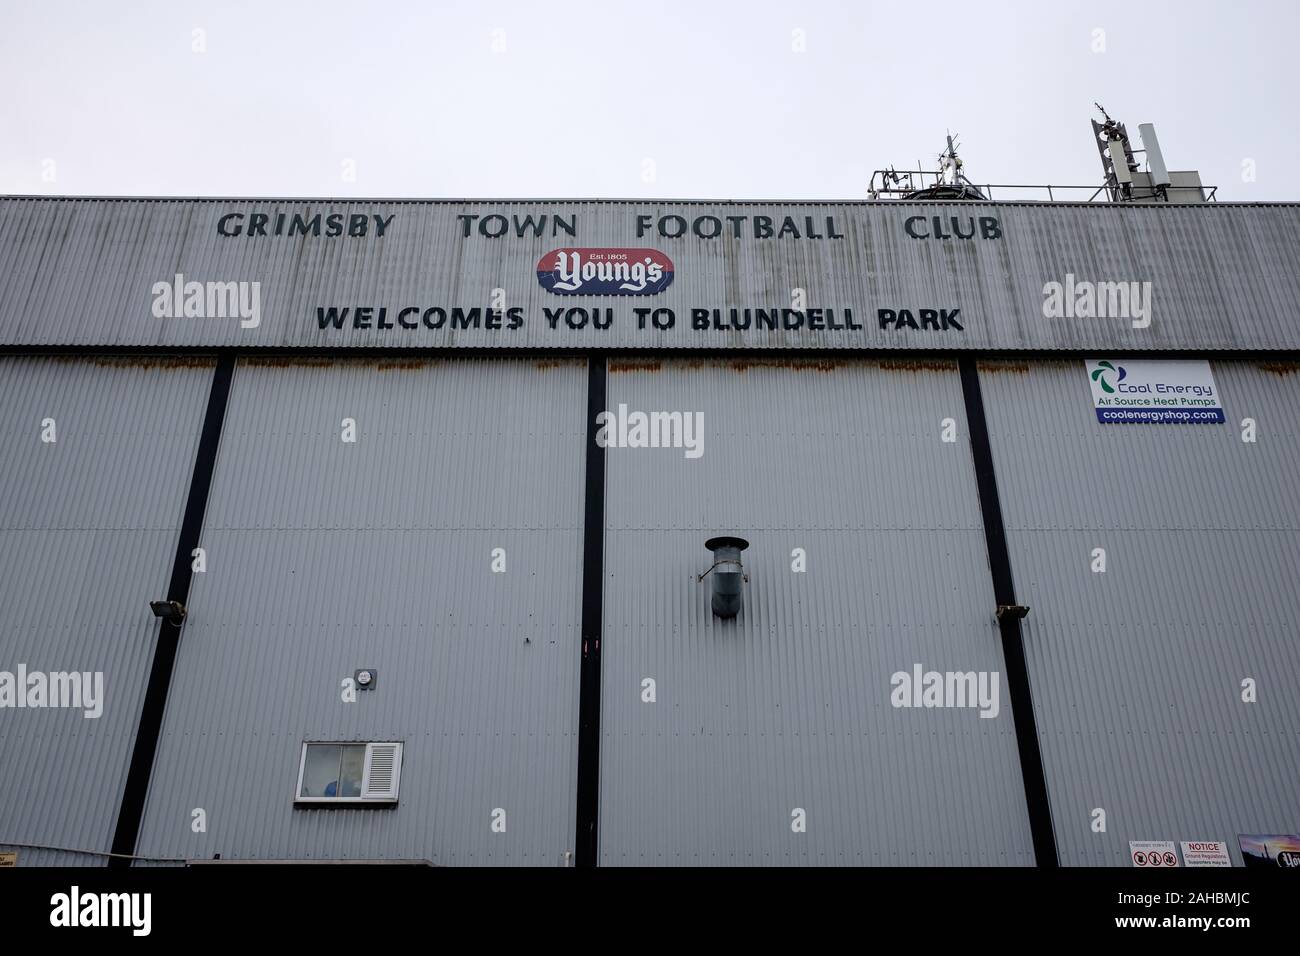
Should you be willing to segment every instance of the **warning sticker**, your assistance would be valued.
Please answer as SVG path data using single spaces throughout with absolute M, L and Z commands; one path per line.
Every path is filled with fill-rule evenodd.
M 1158 867 L 1162 868 L 1179 867 L 1179 862 L 1173 841 L 1129 841 L 1130 855 L 1133 867 Z
M 1232 867 L 1231 861 L 1226 843 L 1218 841 L 1185 841 L 1180 843 L 1184 865 L 1188 867 Z

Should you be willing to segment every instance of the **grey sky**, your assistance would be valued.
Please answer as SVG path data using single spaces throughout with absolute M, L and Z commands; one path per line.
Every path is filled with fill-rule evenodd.
M 1197 169 L 1225 200 L 1300 200 L 1294 78 L 1300 4 L 1290 0 L 1242 2 L 741 2 L 333 2 L 90 2 L 2 0 L 0 15 L 0 192 L 81 195 L 493 197 L 863 198 L 873 168 L 933 164 L 947 128 L 959 132 L 967 172 L 975 182 L 1096 184 L 1101 174 L 1088 123 L 1096 99 L 1135 133 L 1138 122 L 1155 122 L 1170 169 Z M 193 53 L 194 29 L 202 29 L 207 52 Z M 1255 161 L 1256 181 L 1243 181 L 1243 160 Z M 1105 30 L 1105 52 L 1093 52 L 1095 29 Z M 794 52 L 794 30 L 803 30 L 807 51 Z M 355 163 L 355 182 L 344 178 L 346 159 Z

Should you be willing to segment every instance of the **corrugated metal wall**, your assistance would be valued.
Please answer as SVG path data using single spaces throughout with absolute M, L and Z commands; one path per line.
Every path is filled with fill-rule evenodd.
M 326 859 L 421 858 L 445 865 L 560 865 L 573 845 L 582 534 L 585 363 L 457 361 L 341 362 L 241 361 L 236 370 L 202 537 L 208 570 L 195 576 L 139 843 L 143 856 L 194 858 Z M 303 740 L 401 740 L 406 745 L 397 809 L 301 810 L 292 805 Z M 339 682 L 364 666 L 378 669 L 378 686 L 343 704 Z M 207 834 L 191 832 L 192 809 L 207 811 Z M 495 808 L 506 809 L 506 834 L 489 831 Z M 340 440 L 345 417 L 356 420 L 357 443 Z M 506 573 L 490 570 L 495 547 L 506 551 Z
M 5 840 L 103 853 L 109 850 L 158 628 L 147 602 L 165 596 L 212 375 L 211 360 L 0 358 L 0 617 L 0 670 L 103 672 L 103 715 L 86 719 L 83 709 L 0 709 L 0 849 L 11 848 Z M 20 865 L 102 865 L 102 856 L 18 847 Z M 43 420 L 54 419 L 54 443 L 42 442 Z
M 801 361 L 615 362 L 608 377 L 608 407 L 704 413 L 705 453 L 692 461 L 679 449 L 607 449 L 607 480 L 599 861 L 605 865 L 1032 864 L 1033 857 L 1006 682 L 1002 680 L 999 717 L 986 720 L 970 709 L 896 709 L 890 704 L 891 674 L 913 668 L 1004 672 L 959 376 L 954 363 Z M 703 541 L 718 531 L 747 536 L 745 609 L 730 623 L 709 612 L 709 584 L 695 581 L 713 560 Z M 807 572 L 792 572 L 792 550 L 806 550 Z M 953 419 L 957 442 L 940 441 L 943 419 Z M 792 812 L 806 811 L 807 832 L 792 832 Z M 644 678 L 656 681 L 656 702 L 641 699 Z
M 1300 206 L 957 203 L 719 203 L 715 202 L 151 200 L 0 198 L 0 345 L 329 347 L 708 348 L 1106 349 L 1300 349 L 1293 305 L 1300 299 Z M 669 255 L 676 268 L 672 286 L 655 296 L 567 296 L 548 294 L 538 284 L 536 267 L 543 254 L 564 247 L 654 248 Z M 524 308 L 524 325 L 515 330 L 396 328 L 320 329 L 316 307 L 388 307 L 390 324 L 404 306 L 487 308 L 502 289 L 505 306 Z M 1126 319 L 1043 318 L 1044 284 L 1070 275 L 1092 282 L 1150 281 L 1154 302 L 1150 328 L 1134 329 Z M 151 288 L 181 272 L 190 281 L 261 282 L 261 324 L 245 330 L 236 319 L 155 318 Z M 798 288 L 810 309 L 853 309 L 862 330 L 693 330 L 689 309 L 789 308 Z M 393 216 L 382 237 L 311 236 L 222 236 L 217 227 L 223 215 Z M 465 233 L 461 216 L 572 220 L 577 234 L 517 235 L 513 220 L 501 239 Z M 879 309 L 959 309 L 964 331 L 878 328 Z M 610 330 L 551 328 L 542 308 L 613 308 L 616 318 Z M 759 215 L 781 224 L 788 215 L 803 233 L 809 218 L 825 236 L 829 216 L 844 238 L 754 238 L 752 219 Z M 656 227 L 638 239 L 637 217 L 681 216 L 688 231 L 677 239 L 659 235 Z M 675 308 L 674 329 L 639 328 L 634 307 Z M 974 238 L 913 238 L 905 229 L 914 216 L 923 234 L 934 234 L 934 217 L 945 231 L 974 232 Z M 700 238 L 689 227 L 698 217 L 714 217 L 723 230 L 721 238 Z M 997 218 L 1001 237 L 985 239 L 975 232 L 978 217 Z M 733 238 L 730 217 L 743 217 L 742 238 Z
M 238 363 L 202 537 L 208 568 L 195 577 L 137 852 L 148 858 L 426 858 L 436 863 L 561 865 L 574 842 L 586 365 L 581 361 L 259 359 Z M 607 407 L 704 413 L 704 455 L 693 461 L 679 449 L 607 449 L 599 858 L 602 864 L 1032 864 L 1033 858 L 959 379 L 953 362 L 750 359 L 611 359 Z M 1018 597 L 1032 608 L 1024 633 L 1058 848 L 1066 865 L 1128 865 L 1128 840 L 1226 840 L 1239 864 L 1235 833 L 1294 831 L 1300 818 L 1300 645 L 1300 533 L 1300 366 L 1281 362 L 1212 362 L 1229 420 L 1225 426 L 1098 425 L 1082 362 L 981 362 L 980 373 Z M 0 669 L 105 671 L 107 704 L 97 720 L 71 710 L 0 710 L 0 847 L 40 844 L 104 853 L 111 839 L 158 626 L 146 603 L 165 592 L 212 376 L 210 359 L 0 358 Z M 304 739 L 400 739 L 406 744 L 401 805 L 395 810 L 298 811 L 291 800 Z M 918 663 L 931 670 L 1002 671 L 999 718 L 982 720 L 973 709 L 894 709 L 889 677 Z M 730 624 L 709 613 L 705 537 L 723 530 L 748 536 L 746 610 Z M 345 705 L 338 683 L 361 666 L 379 669 L 379 688 Z M 20 864 L 101 863 L 102 856 L 19 847 Z M 358 443 L 340 441 L 342 418 L 356 419 Z M 1255 418 L 1259 440 L 1242 443 L 1240 420 Z M 39 441 L 44 418 L 56 419 L 57 444 Z M 192 809 L 207 811 L 208 833 L 191 832 Z M 1258 681 L 1258 702 L 1240 700 L 1245 677 Z M 507 810 L 507 834 L 490 831 L 495 808 Z M 1095 547 L 1107 550 L 1106 573 L 1089 570 Z M 506 549 L 507 573 L 490 571 L 495 547 Z M 1106 833 L 1089 829 L 1095 807 L 1107 811 Z M 807 573 L 791 572 L 793 549 L 805 549 Z M 806 811 L 807 833 L 791 832 L 793 809 Z M 656 702 L 643 702 L 643 679 L 655 680 Z M 939 440 L 949 417 L 958 441 Z
M 1300 646 L 1297 642 L 1300 564 L 1300 376 L 1295 365 L 1212 362 L 1228 421 L 1225 425 L 1102 425 L 1095 418 L 1083 361 L 1043 364 L 987 363 L 980 373 L 1019 601 L 1032 607 L 1024 633 L 1058 845 L 1064 864 L 1128 865 L 1128 840 L 1223 840 L 1240 866 L 1236 833 L 1294 832 L 1300 825 Z M 1259 424 L 1256 443 L 1242 442 L 1240 422 L 1249 416 Z M 1249 676 L 1258 682 L 1258 702 L 1243 703 L 1241 681 Z M 1097 834 L 1090 829 L 1092 809 L 1106 809 L 1107 831 Z M 1107 571 L 1091 571 L 1093 548 L 1106 549 Z

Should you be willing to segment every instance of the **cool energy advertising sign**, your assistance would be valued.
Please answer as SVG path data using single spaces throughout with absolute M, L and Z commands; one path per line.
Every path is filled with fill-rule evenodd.
M 1106 424 L 1119 423 L 1203 424 L 1226 422 L 1221 399 L 1215 386 L 1208 361 L 1134 361 L 1101 359 L 1087 361 L 1086 366 L 1098 422 Z

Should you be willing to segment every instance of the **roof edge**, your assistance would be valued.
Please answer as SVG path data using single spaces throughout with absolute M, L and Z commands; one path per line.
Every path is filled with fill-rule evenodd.
M 270 196 L 192 196 L 0 194 L 0 201 L 112 202 L 187 203 L 238 203 L 261 202 L 299 203 L 350 203 L 434 205 L 529 203 L 623 205 L 770 205 L 879 207 L 956 205 L 1005 207 L 1012 206 L 1044 207 L 1139 208 L 1300 207 L 1300 200 L 1217 201 L 1200 203 L 1128 202 L 1124 203 L 1046 200 L 969 200 L 771 199 L 761 199 L 536 197 L 426 197 Z

